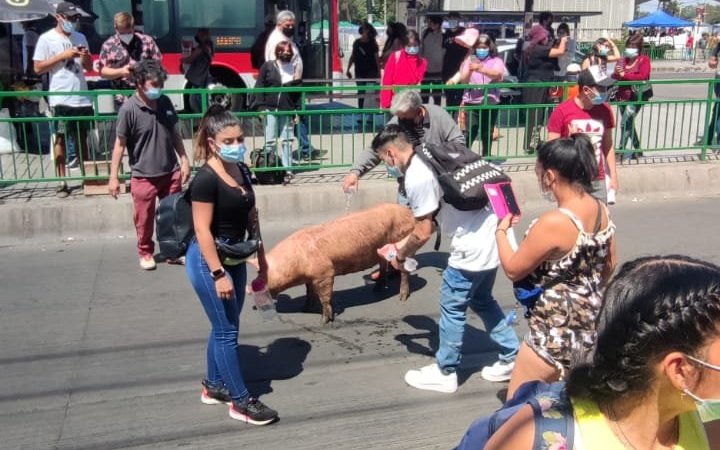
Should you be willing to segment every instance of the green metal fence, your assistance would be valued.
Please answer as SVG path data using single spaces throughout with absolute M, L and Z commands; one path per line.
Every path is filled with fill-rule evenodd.
M 253 168 L 257 171 L 284 170 L 293 172 L 336 173 L 349 168 L 361 150 L 369 147 L 373 137 L 384 125 L 389 113 L 376 107 L 380 86 L 321 86 L 298 88 L 251 90 L 244 89 L 168 91 L 169 94 L 200 94 L 204 109 L 212 96 L 228 94 L 237 99 L 252 99 L 253 94 L 263 91 L 273 93 L 292 91 L 300 96 L 300 109 L 296 111 L 249 111 L 236 104 L 237 116 L 241 119 L 248 149 L 281 154 L 282 145 L 266 146 L 268 116 L 290 121 L 288 140 L 292 153 L 287 163 L 273 168 Z M 49 95 L 42 92 L 1 92 L 0 99 L 16 113 L 14 117 L 0 117 L 0 187 L 9 184 L 106 179 L 115 138 L 116 113 L 99 114 L 89 117 L 31 117 L 36 101 Z M 611 104 L 616 114 L 615 143 L 619 153 L 692 151 L 704 159 L 715 144 L 704 139 L 717 101 L 714 94 L 715 79 L 696 80 L 652 80 L 656 96 L 648 102 L 620 102 Z M 543 89 L 557 87 L 559 83 L 540 83 L 518 84 L 505 83 L 489 85 L 483 89 L 502 88 L 502 103 L 497 105 L 488 103 L 445 108 L 452 114 L 465 113 L 465 129 L 476 128 L 477 118 L 491 112 L 497 115 L 497 140 L 491 140 L 488 158 L 508 161 L 532 158 L 528 150 L 529 132 L 528 118 L 537 115 L 539 125 L 537 139 L 545 139 L 545 121 L 556 104 L 521 104 L 521 88 L 533 87 Z M 90 125 L 87 153 L 79 152 L 79 167 L 69 169 L 65 178 L 58 177 L 53 159 L 52 132 L 63 122 L 77 132 L 83 123 Z M 701 85 L 703 95 L 681 100 L 658 99 L 657 90 L 662 85 L 686 86 Z M 194 134 L 202 114 L 181 113 L 179 127 L 191 160 Z M 633 121 L 639 137 L 640 148 L 623 147 L 621 139 L 628 113 L 633 109 L 636 113 Z M 302 120 L 307 127 L 311 154 L 304 160 L 299 140 L 299 127 Z M 101 97 L 113 94 L 107 91 L 80 92 L 92 98 L 97 110 Z M 354 107 L 358 96 L 365 98 L 365 109 Z M 480 123 L 481 129 L 492 136 L 493 131 L 488 123 Z M 476 139 L 471 148 L 479 153 L 482 148 Z M 129 168 L 125 159 L 123 177 L 127 177 Z M 567 96 L 569 84 L 560 84 Z M 468 86 L 452 86 L 445 89 L 464 89 Z M 623 81 L 619 86 L 636 84 Z M 282 130 L 275 129 L 277 136 Z

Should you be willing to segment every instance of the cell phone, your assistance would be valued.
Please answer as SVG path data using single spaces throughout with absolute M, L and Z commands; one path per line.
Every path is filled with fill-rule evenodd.
M 502 219 L 509 214 L 519 217 L 521 213 L 517 200 L 512 189 L 512 186 L 510 182 L 501 182 L 503 183 L 485 184 L 484 188 L 488 196 L 489 201 L 495 213 L 499 219 Z

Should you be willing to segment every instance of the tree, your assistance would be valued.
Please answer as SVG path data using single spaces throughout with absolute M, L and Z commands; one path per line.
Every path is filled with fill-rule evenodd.
M 669 14 L 676 16 L 681 12 L 681 6 L 677 0 L 659 0 L 659 6 L 661 9 Z
M 367 0 L 344 0 L 340 2 L 340 20 L 350 22 L 359 23 L 367 20 L 368 13 L 367 6 Z M 385 0 L 385 4 L 382 0 L 373 0 L 373 12 L 374 20 L 383 22 L 384 16 L 384 3 L 387 7 L 387 20 L 391 21 L 395 20 L 396 0 Z

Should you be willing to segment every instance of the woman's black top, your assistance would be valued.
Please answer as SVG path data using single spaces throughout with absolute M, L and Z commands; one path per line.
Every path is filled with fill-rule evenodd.
M 216 172 L 207 164 L 202 166 L 193 180 L 190 187 L 190 197 L 192 202 L 214 203 L 213 216 L 211 224 L 211 231 L 214 237 L 220 236 L 234 239 L 245 240 L 250 212 L 255 205 L 255 198 L 251 183 L 249 170 L 245 164 L 240 163 L 240 168 L 243 175 L 242 185 L 244 192 L 237 188 L 230 186 L 218 176 Z

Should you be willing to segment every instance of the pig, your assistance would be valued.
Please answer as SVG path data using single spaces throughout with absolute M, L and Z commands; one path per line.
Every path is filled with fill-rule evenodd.
M 414 218 L 409 208 L 397 204 L 383 203 L 369 209 L 341 217 L 330 222 L 302 229 L 294 233 L 279 243 L 266 254 L 268 265 L 268 288 L 273 296 L 291 287 L 305 284 L 307 291 L 306 309 L 321 302 L 323 324 L 333 321 L 332 297 L 334 277 L 366 270 L 380 263 L 382 280 L 389 264 L 376 252 L 379 248 L 388 243 L 396 242 L 410 234 L 414 227 Z M 400 298 L 404 302 L 409 296 L 409 274 L 401 271 Z M 375 287 L 383 287 L 380 283 Z

